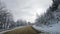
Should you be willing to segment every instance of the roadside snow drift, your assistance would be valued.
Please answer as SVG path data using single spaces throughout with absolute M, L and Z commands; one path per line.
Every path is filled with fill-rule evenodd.
M 46 26 L 45 25 L 41 27 L 39 26 L 33 25 L 34 28 L 39 31 L 44 32 L 49 32 L 51 34 L 60 34 L 60 22 L 52 25 Z

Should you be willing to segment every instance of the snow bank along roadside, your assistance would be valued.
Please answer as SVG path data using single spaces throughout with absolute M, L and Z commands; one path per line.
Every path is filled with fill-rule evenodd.
M 19 26 L 21 27 L 17 27 L 13 29 L 4 31 L 0 32 L 0 34 L 2 34 L 6 32 L 10 31 L 21 28 L 25 27 L 27 26 Z
M 45 25 L 41 27 L 34 25 L 32 27 L 39 31 L 44 32 L 49 32 L 51 34 L 60 34 L 60 23 L 57 23 L 52 25 L 46 26 Z M 50 28 L 50 26 L 51 26 L 51 27 Z

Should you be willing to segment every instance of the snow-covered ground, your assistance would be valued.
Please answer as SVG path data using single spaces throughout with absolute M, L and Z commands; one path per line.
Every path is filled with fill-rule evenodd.
M 60 34 L 60 22 L 52 25 L 47 26 L 43 25 L 42 27 L 34 25 L 32 26 L 37 30 L 45 33 L 42 34 L 49 34 L 47 33 L 52 34 Z M 26 26 L 19 26 L 21 27 L 17 27 L 13 29 L 11 29 L 13 30 L 25 27 Z M 7 31 L 0 32 L 0 34 L 5 33 L 3 32 L 11 31 L 11 30 L 7 30 Z
M 46 26 L 45 25 L 41 27 L 37 26 L 34 25 L 33 27 L 37 30 L 43 32 L 49 32 L 51 34 L 60 34 L 60 22 L 52 25 Z
M 3 34 L 5 32 L 17 29 L 22 28 L 27 26 L 19 26 L 21 27 L 17 27 L 13 29 L 4 31 L 0 32 L 0 34 Z

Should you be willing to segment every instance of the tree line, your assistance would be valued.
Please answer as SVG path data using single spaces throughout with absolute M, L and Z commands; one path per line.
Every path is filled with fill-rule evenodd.
M 27 22 L 26 20 L 19 19 L 15 22 L 13 18 L 13 16 L 10 10 L 8 9 L 7 8 L 7 7 L 4 3 L 0 2 L 0 29 L 8 29 L 21 26 L 25 26 L 32 25 L 32 23 L 31 22 Z

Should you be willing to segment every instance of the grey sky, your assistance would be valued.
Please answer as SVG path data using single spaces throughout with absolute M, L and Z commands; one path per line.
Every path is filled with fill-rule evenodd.
M 40 15 L 45 12 L 45 11 L 49 6 L 50 4 L 51 6 L 52 1 L 50 0 L 1 0 L 4 1 L 6 4 L 8 9 L 12 10 L 13 16 L 14 16 L 14 20 L 21 19 L 26 20 L 31 22 L 35 22 L 34 21 L 36 17 L 36 13 L 40 14 Z

